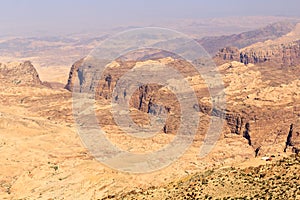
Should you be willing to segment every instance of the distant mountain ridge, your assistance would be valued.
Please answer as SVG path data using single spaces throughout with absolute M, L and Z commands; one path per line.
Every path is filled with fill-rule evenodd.
M 216 62 L 220 64 L 230 61 L 238 61 L 247 64 L 251 63 L 256 64 L 268 63 L 274 67 L 279 67 L 283 68 L 287 67 L 296 66 L 300 64 L 300 24 L 296 24 L 292 30 L 283 36 L 279 37 L 273 39 L 255 43 L 240 49 L 232 44 L 219 50 L 214 57 Z M 291 30 L 288 27 L 287 30 Z
M 212 55 L 216 53 L 221 49 L 230 46 L 234 46 L 238 48 L 243 48 L 258 42 L 263 42 L 269 40 L 275 39 L 284 35 L 290 32 L 295 28 L 297 22 L 283 21 L 281 22 L 274 23 L 258 29 L 251 31 L 245 32 L 238 34 L 229 35 L 213 37 L 205 37 L 197 41 Z

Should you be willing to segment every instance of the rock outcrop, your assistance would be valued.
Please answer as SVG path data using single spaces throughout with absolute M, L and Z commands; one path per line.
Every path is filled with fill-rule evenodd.
M 0 63 L 0 80 L 1 82 L 6 84 L 23 85 L 42 85 L 42 81 L 41 81 L 37 72 L 33 65 L 32 65 L 30 61 L 27 61 L 23 63 L 15 62 L 4 64 Z
M 225 63 L 229 61 L 238 61 L 247 65 L 248 63 L 257 64 L 271 64 L 274 66 L 283 67 L 287 67 L 296 66 L 300 64 L 300 40 L 286 44 L 274 45 L 268 47 L 256 49 L 256 48 L 248 48 L 241 50 L 236 49 L 238 48 L 232 47 L 227 47 L 222 49 L 216 54 L 215 58 L 218 63 Z
M 217 53 L 215 57 L 214 57 L 216 61 L 220 64 L 226 63 L 227 62 L 236 61 L 240 61 L 240 52 L 238 48 L 236 47 L 227 47 L 220 49 Z
M 256 48 L 242 50 L 240 53 L 240 62 L 245 63 L 243 64 L 253 63 L 255 64 L 260 63 L 271 62 L 272 64 L 276 64 L 277 66 L 284 67 L 296 66 L 300 64 L 300 40 L 285 44 L 284 44 L 267 47 L 263 49 L 254 49 Z
M 127 72 L 134 67 L 137 67 L 145 65 L 149 65 L 150 68 L 160 65 L 162 62 L 167 65 L 169 64 L 181 70 L 185 74 L 193 74 L 194 72 L 192 68 L 182 61 L 171 58 L 165 58 L 161 59 L 157 58 L 157 54 L 154 54 L 154 60 L 142 61 L 130 61 L 118 60 L 109 64 L 103 73 L 101 77 L 96 77 L 88 72 L 91 71 L 96 72 L 95 65 L 83 63 L 82 59 L 74 64 L 71 69 L 67 85 L 64 87 L 70 91 L 73 91 L 75 81 L 77 81 L 80 88 L 80 92 L 95 92 L 96 96 L 96 99 L 122 101 L 127 97 L 127 90 L 116 91 L 116 95 L 112 96 L 115 88 L 121 77 Z M 167 133 L 176 133 L 179 127 L 180 113 L 178 102 L 175 95 L 162 86 L 154 83 L 155 84 L 141 84 L 133 94 L 130 99 L 130 107 L 139 112 L 134 112 L 135 114 L 134 118 L 142 124 L 147 124 L 147 121 L 139 120 L 143 114 L 159 115 L 163 114 L 168 116 L 166 124 L 161 127 L 162 132 Z M 186 68 L 182 68 L 183 64 L 187 66 Z M 151 70 L 145 73 L 153 73 Z M 144 57 L 140 59 L 144 60 Z M 181 90 L 184 92 L 185 89 Z M 131 59 L 125 58 L 129 60 Z
M 291 124 L 289 130 L 286 141 L 285 145 L 286 144 L 284 151 L 285 153 L 289 147 L 290 148 L 295 152 L 299 152 L 300 146 L 300 135 L 299 126 L 297 123 L 298 127 L 295 127 L 295 130 L 294 128 L 294 124 Z
M 78 71 L 80 66 L 82 65 L 83 59 L 82 59 L 78 61 L 73 64 L 70 70 L 67 85 L 66 83 L 65 89 L 70 90 L 68 91 L 73 91 L 74 83 L 78 77 Z
M 289 67 L 296 66 L 300 64 L 300 24 L 297 24 L 292 31 L 287 34 L 273 40 L 269 40 L 252 44 L 252 45 L 241 48 L 237 45 L 234 47 L 224 47 L 219 50 L 216 54 L 215 59 L 217 63 L 221 64 L 225 63 L 229 61 L 237 61 L 246 64 L 246 65 L 250 63 L 255 64 L 268 64 L 274 67 Z M 234 46 L 233 42 L 230 46 Z

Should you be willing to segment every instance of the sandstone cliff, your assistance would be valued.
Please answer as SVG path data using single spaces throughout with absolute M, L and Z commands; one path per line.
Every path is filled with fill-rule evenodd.
M 227 96 L 227 110 L 212 109 L 210 103 L 207 99 L 209 94 L 204 81 L 184 62 L 179 60 L 168 58 L 170 59 L 161 59 L 154 61 L 132 62 L 115 62 L 111 63 L 102 76 L 99 82 L 85 80 L 88 84 L 83 87 L 94 88 L 98 99 L 102 101 L 114 99 L 120 101 L 126 96 L 126 91 L 118 91 L 117 96 L 112 96 L 112 92 L 120 78 L 127 71 L 137 65 L 156 63 L 162 62 L 178 69 L 190 79 L 190 84 L 194 87 L 199 101 L 199 105 L 194 105 L 194 109 L 203 115 L 224 118 L 226 121 L 227 133 L 224 128 L 225 137 L 230 137 L 228 133 L 236 135 L 244 139 L 245 144 L 249 145 L 253 150 L 253 155 L 263 155 L 267 153 L 283 152 L 287 143 L 287 139 L 291 123 L 298 124 L 298 119 L 299 111 L 294 110 L 299 103 L 299 92 L 297 92 L 297 88 L 300 83 L 297 80 L 300 70 L 289 71 L 279 68 L 274 68 L 271 72 L 268 65 L 258 66 L 251 64 L 246 65 L 242 63 L 234 61 L 220 66 L 219 69 L 224 78 L 225 88 Z M 180 117 L 180 107 L 176 99 L 172 92 L 167 90 L 161 86 L 153 84 L 141 85 L 132 96 L 130 102 L 130 106 L 136 111 L 131 111 L 134 121 L 142 125 L 149 123 L 145 114 L 149 113 L 155 115 L 161 112 L 167 113 L 168 119 L 165 125 L 161 127 L 161 132 L 175 134 L 179 127 Z M 78 62 L 72 66 L 69 81 L 66 88 L 70 87 L 75 79 L 91 79 L 88 74 L 81 73 L 81 76 L 74 77 L 78 70 L 81 71 L 80 62 Z M 298 125 L 294 129 L 293 134 L 286 148 L 290 151 L 294 148 L 300 148 L 298 144 Z M 229 55 L 234 55 L 232 59 L 238 58 L 237 49 L 233 48 L 228 48 Z M 202 131 L 207 127 L 208 123 L 201 123 Z M 108 120 L 104 123 L 114 124 Z M 223 57 L 229 57 L 225 53 Z
M 96 93 L 96 98 L 105 101 L 114 99 L 121 102 L 126 96 L 126 91 L 117 91 L 116 95 L 112 96 L 114 88 L 124 73 L 136 66 L 164 63 L 180 71 L 193 87 L 200 103 L 193 105 L 194 109 L 206 117 L 217 117 L 226 119 L 226 126 L 223 132 L 224 136 L 228 138 L 228 133 L 236 135 L 244 139 L 244 143 L 250 146 L 253 150 L 253 155 L 261 155 L 272 152 L 282 152 L 286 150 L 299 149 L 298 140 L 298 123 L 299 111 L 296 109 L 300 104 L 298 90 L 300 69 L 296 66 L 300 65 L 300 24 L 297 24 L 291 32 L 292 25 L 287 28 L 269 27 L 269 31 L 280 37 L 275 39 L 257 43 L 240 50 L 235 47 L 227 47 L 220 50 L 214 58 L 219 65 L 218 71 L 222 74 L 227 98 L 227 110 L 212 109 L 208 90 L 205 82 L 192 68 L 189 64 L 175 57 L 161 58 L 165 55 L 156 52 L 154 57 L 149 56 L 145 57 L 141 52 L 123 58 L 108 65 L 101 77 L 93 77 L 87 72 L 89 68 L 96 68 L 96 64 L 87 65 L 78 60 L 72 67 L 66 88 L 71 91 L 76 78 L 82 91 L 86 89 Z M 141 84 L 131 98 L 130 104 L 135 122 L 144 125 L 148 123 L 147 114 L 167 113 L 168 117 L 165 126 L 161 127 L 161 132 L 175 134 L 178 129 L 180 120 L 180 106 L 172 92 L 157 84 Z M 208 124 L 202 123 L 201 127 L 203 132 Z M 114 124 L 107 119 L 106 123 Z M 273 33 L 276 30 L 282 30 L 277 33 Z M 291 123 L 294 128 L 290 131 Z M 180 88 L 183 92 L 186 88 Z M 283 36 L 286 32 L 290 32 Z
M 285 44 L 267 46 L 264 48 L 248 48 L 241 50 L 236 49 L 238 48 L 231 47 L 223 48 L 217 53 L 215 57 L 218 62 L 237 61 L 246 64 L 252 63 L 255 64 L 261 64 L 265 63 L 280 67 L 287 67 L 296 66 L 300 64 L 300 40 Z
M 68 78 L 68 81 L 65 87 L 65 89 L 70 90 L 68 91 L 73 91 L 74 83 L 78 77 L 78 70 L 81 65 L 83 61 L 83 59 L 82 59 L 78 61 L 73 64 L 70 70 Z
M 216 62 L 220 64 L 230 61 L 238 61 L 245 64 L 253 63 L 254 64 L 260 64 L 271 65 L 274 67 L 287 67 L 296 66 L 300 64 L 300 24 L 296 24 L 298 25 L 292 31 L 285 35 L 276 39 L 263 42 L 259 42 L 246 47 L 239 50 L 237 47 L 227 47 L 220 49 L 217 53 L 215 57 Z

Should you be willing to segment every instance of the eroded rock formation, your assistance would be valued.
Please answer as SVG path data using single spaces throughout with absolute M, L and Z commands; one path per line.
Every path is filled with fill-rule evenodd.
M 78 77 L 78 72 L 79 68 L 81 65 L 83 61 L 83 59 L 82 59 L 78 61 L 73 64 L 70 70 L 69 75 L 68 81 L 65 87 L 65 89 L 70 90 L 68 91 L 73 91 L 74 83 Z
M 300 40 L 286 44 L 277 45 L 264 48 L 256 49 L 255 48 L 240 50 L 240 52 L 237 48 L 231 47 L 227 47 L 222 49 L 217 53 L 215 57 L 218 62 L 222 63 L 230 61 L 238 61 L 247 65 L 248 63 L 257 64 L 271 64 L 275 66 L 282 67 L 287 67 L 296 66 L 300 64 Z
M 6 84 L 23 85 L 42 85 L 42 81 L 41 81 L 37 72 L 33 65 L 32 65 L 30 61 L 26 61 L 23 63 L 15 62 L 4 64 L 0 63 L 0 81 L 6 83 Z
M 291 124 L 289 130 L 286 140 L 285 145 L 284 152 L 286 152 L 288 148 L 291 148 L 293 152 L 297 153 L 298 152 L 299 154 L 300 144 L 300 138 L 299 127 L 294 128 L 295 125 L 293 124 Z

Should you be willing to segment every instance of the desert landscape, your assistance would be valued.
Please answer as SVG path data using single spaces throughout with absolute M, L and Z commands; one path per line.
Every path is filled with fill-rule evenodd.
M 7 35 L 0 37 L 0 199 L 14 200 L 57 199 L 192 199 L 300 199 L 300 18 L 292 16 L 244 16 L 239 17 L 168 20 L 162 20 L 150 25 L 183 33 L 203 51 L 203 56 L 189 62 L 180 55 L 192 55 L 180 43 L 183 38 L 168 38 L 164 41 L 155 42 L 158 36 L 148 37 L 149 31 L 144 24 L 126 25 L 94 32 L 56 36 L 45 36 L 19 37 Z M 158 49 L 142 48 L 128 51 L 112 60 L 106 60 L 100 56 L 113 47 L 101 46 L 118 34 L 130 35 L 131 30 L 141 30 L 142 37 L 134 40 L 148 42 Z M 163 157 L 151 156 L 153 152 L 159 152 L 170 144 L 175 146 Z M 153 135 L 143 137 L 144 131 L 131 132 L 136 126 L 142 130 L 156 128 Z M 130 94 L 131 79 L 137 80 L 138 84 Z M 97 137 L 101 135 L 113 145 L 109 146 Z M 162 50 L 160 46 L 174 48 L 173 52 Z M 144 83 L 148 76 L 158 82 Z M 190 90 L 195 96 L 196 102 L 191 101 Z M 166 86 L 159 81 L 164 78 L 168 79 Z M 122 110 L 114 110 L 116 105 L 123 105 Z M 98 135 L 94 135 L 94 128 L 100 127 Z M 170 68 L 181 74 L 177 78 Z M 134 125 L 126 125 L 129 118 Z M 123 153 L 114 154 L 117 148 Z M 175 48 L 173 44 L 179 44 L 180 48 Z M 182 76 L 183 82 L 176 81 Z M 217 76 L 219 83 L 213 82 Z M 138 73 L 134 77 L 129 73 Z

